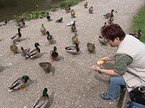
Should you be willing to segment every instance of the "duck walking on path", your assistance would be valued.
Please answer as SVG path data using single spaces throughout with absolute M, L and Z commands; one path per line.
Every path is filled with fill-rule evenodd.
M 55 61 L 53 60 L 58 61 L 58 56 L 57 47 L 55 45 L 53 49 L 50 53 L 50 58 L 51 62 Z
M 61 19 L 56 20 L 57 23 L 61 23 L 63 21 L 63 17 L 59 18 Z
M 78 36 L 76 32 L 75 34 L 72 38 L 72 40 L 73 44 L 79 43 L 78 42 L 78 37 L 76 36 Z
M 20 31 L 20 28 L 18 28 L 18 33 L 14 34 L 16 35 L 11 38 L 13 41 L 13 42 L 17 42 L 15 41 L 20 42 L 20 37 L 21 39 L 22 35 Z
M 47 35 L 48 45 L 53 44 L 53 40 L 54 42 L 53 38 L 53 37 L 54 36 L 50 35 L 49 31 L 46 32 Z
M 10 49 L 14 54 L 18 53 L 18 47 L 17 47 L 15 42 L 12 43 L 14 44 L 10 46 Z
M 65 47 L 66 52 L 71 53 L 73 55 L 78 54 L 80 50 L 79 48 L 79 44 L 77 43 L 73 46 L 71 46 Z
M 95 50 L 95 45 L 91 43 L 87 43 L 87 46 L 89 53 L 93 53 Z
M 19 23 L 18 22 L 18 26 L 21 28 L 24 28 L 25 26 L 25 24 L 24 19 L 21 19 Z
M 43 67 L 43 69 L 46 74 L 50 72 L 52 67 L 52 64 L 48 62 L 42 62 L 40 63 L 39 64 L 39 65 L 42 69 Z
M 42 24 L 42 26 L 40 30 L 41 34 L 44 35 L 46 34 L 46 27 L 45 29 L 44 24 Z
M 31 81 L 29 77 L 26 75 L 22 76 L 21 78 L 19 78 L 10 86 L 8 91 L 11 91 L 9 92 L 20 89 L 26 91 L 26 88 L 23 88 L 23 87 L 27 82 L 29 79 Z

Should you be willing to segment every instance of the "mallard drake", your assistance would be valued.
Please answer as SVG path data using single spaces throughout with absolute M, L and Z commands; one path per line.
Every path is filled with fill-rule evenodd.
M 93 12 L 93 7 L 92 5 L 89 9 L 89 13 L 92 14 Z
M 19 23 L 18 22 L 18 26 L 21 28 L 24 28 L 25 26 L 25 24 L 24 19 L 21 19 Z
M 74 18 L 75 18 L 75 12 L 72 8 L 71 13 L 71 17 Z
M 47 12 L 47 16 L 46 17 L 48 21 L 51 21 L 51 16 L 50 18 L 49 12 Z
M 139 28 L 138 32 L 128 34 L 131 35 L 139 39 L 141 36 L 141 30 Z
M 87 0 L 84 4 L 84 7 L 87 8 L 88 6 L 88 4 Z
M 117 13 L 118 12 L 113 10 L 115 9 L 112 9 L 111 12 L 112 13 L 108 13 L 104 15 L 104 18 L 107 19 L 111 17 L 112 14 L 112 17 L 114 17 L 113 12 Z
M 10 86 L 8 91 L 11 91 L 9 92 L 20 89 L 26 91 L 26 88 L 23 88 L 23 87 L 27 82 L 29 79 L 31 81 L 29 77 L 30 76 L 25 75 L 23 76 L 20 78 L 19 78 Z
M 108 24 L 112 24 L 114 20 L 113 15 L 111 15 L 108 21 Z
M 73 46 L 71 46 L 65 47 L 65 49 L 67 52 L 72 54 L 73 55 L 78 54 L 80 50 L 79 48 L 79 44 L 77 43 Z
M 75 44 L 78 43 L 78 39 L 77 36 L 78 36 L 76 32 L 75 34 L 72 38 L 72 42 Z
M 47 88 L 44 88 L 42 94 L 36 101 L 33 106 L 33 108 L 46 108 L 47 105 L 49 101 L 49 95 L 47 93 L 48 89 L 47 91 Z
M 25 56 L 29 54 L 30 50 L 30 48 L 28 49 L 24 49 L 22 46 L 21 49 L 21 56 Z
M 61 19 L 56 20 L 56 22 L 61 23 L 63 21 L 63 17 L 59 18 Z
M 95 45 L 91 43 L 87 43 L 87 46 L 89 53 L 93 53 L 95 50 Z
M 46 32 L 47 35 L 47 39 L 49 43 L 48 44 L 48 45 L 53 44 L 53 37 L 54 36 L 50 35 L 49 31 Z
M 76 32 L 77 30 L 76 31 L 76 27 L 77 26 L 73 25 L 71 27 L 71 32 Z
M 42 24 L 42 26 L 40 30 L 40 31 L 42 34 L 43 35 L 47 34 L 46 33 L 46 27 L 45 29 L 44 24 Z
M 66 25 L 69 26 L 74 25 L 76 21 L 73 21 L 69 23 Z
M 50 72 L 52 67 L 52 64 L 48 62 L 42 62 L 40 63 L 39 64 L 39 65 L 42 69 L 43 67 L 43 69 L 46 74 Z
M 25 56 L 26 59 L 31 58 L 29 59 L 38 58 L 38 54 L 40 53 L 40 48 L 37 46 L 40 46 L 39 43 L 35 43 L 35 49 L 30 52 L 30 53 Z
M 66 13 L 69 13 L 71 9 L 70 5 L 71 6 L 69 3 L 68 7 L 65 8 Z
M 18 28 L 18 33 L 14 34 L 16 35 L 11 38 L 13 41 L 13 42 L 17 42 L 15 41 L 20 42 L 20 37 L 21 39 L 22 35 L 20 31 L 20 28 Z
M 10 46 L 10 49 L 14 54 L 18 53 L 18 47 L 17 47 L 15 42 L 12 43 L 14 44 Z
M 102 36 L 100 34 L 99 39 L 100 44 L 101 42 L 101 46 L 104 45 L 108 44 L 107 43 L 107 40 Z
M 50 58 L 51 62 L 55 61 L 53 60 L 58 61 L 58 56 L 57 47 L 55 45 L 53 49 L 50 53 Z

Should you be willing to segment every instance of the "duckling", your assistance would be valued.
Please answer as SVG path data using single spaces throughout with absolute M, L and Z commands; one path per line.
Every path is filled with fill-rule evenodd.
M 19 23 L 18 22 L 18 26 L 21 28 L 24 28 L 25 26 L 25 24 L 24 19 L 21 19 Z
M 108 13 L 104 15 L 104 18 L 107 19 L 111 17 L 111 14 L 113 18 L 115 16 L 113 14 L 114 10 L 113 8 L 111 11 L 111 13 Z M 114 12 L 117 13 L 117 11 Z
M 43 69 L 46 74 L 50 72 L 52 67 L 52 64 L 48 62 L 42 62 L 40 63 L 39 64 L 39 65 L 42 69 L 43 67 Z
M 78 39 L 77 36 L 78 36 L 76 32 L 75 34 L 72 38 L 72 42 L 75 44 L 78 43 Z
M 55 61 L 53 60 L 58 61 L 58 56 L 57 47 L 55 45 L 53 49 L 50 53 L 50 58 L 51 62 Z
M 23 88 L 25 84 L 26 84 L 28 80 L 30 81 L 32 80 L 28 77 L 30 76 L 25 75 L 23 76 L 20 78 L 19 78 L 10 86 L 8 91 L 12 92 L 13 91 L 20 89 L 26 91 L 26 88 Z
M 37 100 L 34 104 L 33 107 L 34 108 L 46 108 L 46 107 L 49 102 L 49 95 L 47 93 L 48 89 L 47 91 L 47 88 L 44 88 L 42 94 Z
M 17 47 L 15 42 L 12 43 L 14 44 L 10 46 L 10 49 L 14 54 L 18 53 L 18 47 Z
M 35 43 L 35 49 L 30 52 L 30 53 L 25 56 L 25 59 L 31 58 L 29 59 L 38 58 L 38 54 L 40 53 L 40 48 L 37 46 L 40 46 L 39 43 Z
M 18 28 L 18 33 L 14 34 L 16 35 L 11 38 L 13 41 L 13 42 L 17 42 L 15 41 L 20 42 L 20 37 L 21 39 L 22 35 L 20 31 L 20 28 Z
M 61 23 L 63 21 L 63 17 L 59 18 L 61 19 L 56 20 L 56 22 Z
M 50 35 L 49 31 L 46 32 L 47 36 L 47 40 L 49 41 L 48 45 L 53 44 L 53 37 L 54 36 Z
M 46 27 L 45 29 L 44 24 L 42 24 L 42 26 L 40 30 L 40 31 L 42 34 L 43 35 L 47 34 L 46 33 Z
M 71 13 L 71 18 L 75 18 L 75 12 L 72 8 Z
M 141 36 L 141 30 L 139 28 L 138 32 L 134 33 L 130 33 L 129 35 L 131 35 L 139 39 Z
M 102 36 L 100 34 L 99 39 L 100 44 L 101 42 L 101 46 L 104 45 L 108 44 L 107 43 L 107 40 Z
M 21 49 L 21 56 L 25 56 L 29 54 L 30 50 L 30 48 L 28 49 L 24 49 L 22 46 Z
M 88 6 L 88 4 L 87 0 L 84 4 L 84 7 L 87 8 Z
M 71 46 L 65 47 L 65 49 L 67 52 L 72 54 L 73 55 L 78 54 L 80 50 L 79 48 L 79 44 L 77 43 L 76 42 L 75 46 Z
M 51 16 L 50 18 L 49 12 L 47 12 L 47 16 L 46 17 L 48 21 L 51 21 Z
M 92 14 L 93 12 L 93 7 L 92 5 L 89 9 L 89 13 Z
M 69 3 L 68 7 L 65 8 L 66 13 L 69 13 L 71 9 L 70 5 L 71 6 Z
M 89 53 L 93 53 L 95 50 L 95 45 L 91 43 L 87 43 L 87 46 Z

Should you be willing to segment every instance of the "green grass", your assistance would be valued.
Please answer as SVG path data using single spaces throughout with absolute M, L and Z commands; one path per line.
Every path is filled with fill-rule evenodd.
M 145 4 L 140 10 L 137 15 L 136 17 L 135 15 L 133 22 L 132 21 L 131 31 L 133 32 L 137 32 L 139 28 L 140 30 L 141 28 L 142 34 L 140 38 L 141 41 L 145 43 Z
M 57 8 L 62 8 L 63 9 L 69 6 L 69 5 L 72 6 L 77 4 L 81 1 L 84 1 L 82 0 L 66 0 L 64 1 L 59 3 L 51 6 L 53 7 L 49 10 L 45 11 L 35 11 L 30 13 L 26 12 L 21 15 L 22 16 L 18 16 L 14 15 L 13 17 L 15 21 L 16 19 L 17 24 L 21 19 L 27 20 L 30 21 L 28 20 L 34 19 L 43 18 L 47 16 L 47 12 L 52 11 L 53 11 L 53 12 L 57 10 Z

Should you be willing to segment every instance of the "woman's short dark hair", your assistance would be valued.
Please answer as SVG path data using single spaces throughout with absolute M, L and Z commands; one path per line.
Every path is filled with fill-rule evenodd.
M 107 26 L 103 28 L 102 33 L 103 37 L 110 40 L 115 41 L 113 40 L 117 37 L 119 37 L 119 39 L 120 41 L 124 39 L 125 35 L 125 34 L 121 27 L 117 24 L 111 24 L 107 25 Z

